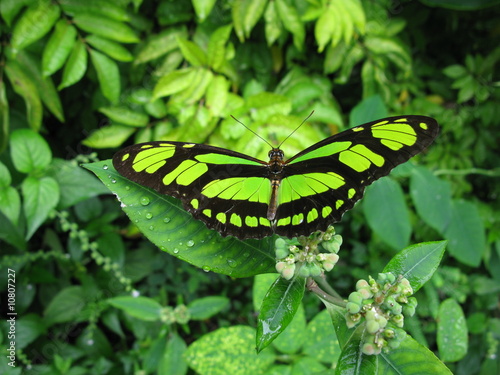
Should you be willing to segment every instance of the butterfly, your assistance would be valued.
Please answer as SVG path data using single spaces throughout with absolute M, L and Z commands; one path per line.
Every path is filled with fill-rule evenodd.
M 269 150 L 269 161 L 263 161 L 241 153 L 208 145 L 184 142 L 157 141 L 132 145 L 117 152 L 113 158 L 113 166 L 124 177 L 141 185 L 181 200 L 185 209 L 198 219 L 224 236 L 233 236 L 241 239 L 262 238 L 276 234 L 290 238 L 326 229 L 330 224 L 340 221 L 343 214 L 362 198 L 365 187 L 387 174 L 396 166 L 407 161 L 430 145 L 438 134 L 439 126 L 432 117 L 410 115 L 385 118 L 357 126 L 329 137 L 309 147 L 285 161 L 284 152 L 278 147 Z

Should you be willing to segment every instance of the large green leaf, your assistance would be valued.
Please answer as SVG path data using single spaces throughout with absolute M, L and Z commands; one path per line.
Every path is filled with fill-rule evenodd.
M 113 168 L 110 160 L 85 165 L 83 166 L 95 173 L 118 198 L 121 202 L 122 208 L 132 221 L 148 239 L 163 250 L 179 258 L 204 269 L 237 277 L 247 277 L 261 273 L 274 272 L 275 261 L 273 252 L 274 238 L 267 238 L 263 240 L 250 240 L 242 241 L 233 237 L 222 237 L 217 232 L 207 229 L 203 223 L 195 219 L 181 207 L 181 202 L 173 198 L 156 192 L 124 178 Z
M 449 183 L 436 177 L 431 171 L 423 167 L 417 166 L 412 171 L 410 183 L 410 193 L 418 214 L 427 224 L 441 233 L 446 229 L 450 222 L 452 201 L 451 198 L 451 188 Z
M 482 256 L 486 249 L 486 243 L 485 228 L 479 213 L 477 206 L 470 202 L 459 200 L 452 203 L 451 221 L 444 234 L 449 243 L 448 247 L 450 254 L 463 263 L 476 268 L 480 264 Z
M 17 170 L 23 173 L 32 173 L 36 171 L 41 171 L 47 168 L 51 162 L 52 156 L 51 150 L 48 144 L 41 135 L 29 129 L 18 129 L 11 134 L 11 157 L 14 165 Z
M 44 48 L 42 59 L 42 70 L 43 76 L 47 76 L 51 75 L 62 67 L 69 55 L 75 43 L 75 39 L 77 34 L 76 28 L 68 23 L 66 20 L 61 20 L 57 22 L 55 29 Z
M 103 54 L 94 50 L 90 49 L 90 54 L 93 65 L 95 67 L 102 93 L 108 100 L 114 104 L 117 102 L 120 94 L 121 85 L 119 69 L 115 61 L 112 60 Z
M 86 47 L 83 43 L 78 40 L 77 39 L 66 63 L 63 70 L 62 80 L 58 88 L 60 91 L 64 88 L 72 85 L 80 80 L 83 76 L 86 70 L 87 70 L 88 58 Z
M 411 227 L 409 214 L 401 186 L 395 181 L 387 177 L 377 181 L 366 190 L 366 195 L 363 201 L 363 209 L 369 225 L 375 233 L 377 233 L 381 240 L 392 247 L 393 249 L 398 250 L 408 245 L 412 229 Z
M 437 242 L 430 242 L 413 245 L 404 249 L 394 256 L 383 270 L 383 272 L 391 272 L 397 276 L 401 275 L 409 280 L 412 287 L 415 292 L 427 282 L 432 276 L 439 265 L 445 250 L 446 241 L 441 241 Z

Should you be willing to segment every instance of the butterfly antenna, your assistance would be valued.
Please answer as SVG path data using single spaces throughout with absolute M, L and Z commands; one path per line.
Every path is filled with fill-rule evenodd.
M 314 113 L 314 109 L 301 123 L 300 125 L 295 128 L 295 130 L 294 130 L 279 144 L 278 148 L 280 148 L 283 143 L 299 129 L 313 114 Z
M 254 131 L 245 125 L 244 123 L 237 119 L 232 115 L 230 116 L 237 122 L 243 126 L 248 130 L 251 132 L 266 143 L 272 148 L 274 148 L 269 142 Z

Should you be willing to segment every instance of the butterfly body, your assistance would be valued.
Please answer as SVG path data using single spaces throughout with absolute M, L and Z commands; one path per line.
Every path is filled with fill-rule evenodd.
M 240 238 L 261 238 L 275 234 L 290 237 L 309 234 L 317 230 L 325 230 L 327 226 L 340 220 L 344 212 L 352 208 L 362 196 L 365 187 L 377 179 L 388 174 L 395 166 L 406 161 L 429 145 L 438 134 L 438 126 L 435 120 L 422 116 L 399 116 L 376 121 L 350 129 L 320 141 L 287 160 L 280 148 L 272 148 L 267 162 L 233 151 L 207 145 L 181 142 L 156 141 L 130 146 L 118 152 L 113 158 L 113 163 L 118 172 L 130 180 L 181 200 L 185 209 L 212 229 L 219 231 L 223 236 L 230 235 Z

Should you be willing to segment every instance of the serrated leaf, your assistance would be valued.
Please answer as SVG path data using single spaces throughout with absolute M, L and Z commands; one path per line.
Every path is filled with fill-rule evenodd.
M 262 273 L 274 271 L 275 262 L 273 252 L 274 238 L 270 237 L 262 240 L 247 240 L 243 241 L 233 237 L 223 237 L 215 231 L 207 229 L 203 223 L 195 219 L 181 207 L 180 201 L 139 185 L 124 178 L 112 167 L 112 162 L 108 160 L 83 166 L 95 173 L 103 182 L 119 199 L 125 212 L 147 238 L 162 250 L 203 269 L 236 277 L 246 277 Z
M 76 25 L 85 31 L 91 33 L 119 42 L 126 43 L 136 43 L 140 41 L 133 29 L 132 29 L 125 23 L 95 14 L 87 14 L 83 13 L 74 16 L 73 20 Z
M 185 59 L 193 66 L 203 66 L 207 64 L 207 57 L 205 53 L 198 45 L 193 42 L 178 36 L 177 41 L 178 45 Z
M 8 78 L 15 92 L 23 97 L 26 105 L 27 117 L 28 122 L 33 130 L 38 131 L 41 126 L 43 112 L 42 103 L 37 88 L 34 83 L 22 68 L 17 61 L 8 60 L 4 67 Z
M 472 267 L 478 267 L 481 261 L 482 256 L 486 249 L 486 243 L 485 228 L 477 207 L 473 203 L 462 200 L 452 201 L 452 208 L 450 222 L 449 226 L 445 229 L 444 234 L 445 238 L 449 241 L 448 245 L 448 249 L 451 255 L 461 262 Z
M 128 296 L 121 296 L 112 298 L 106 300 L 106 302 L 112 306 L 124 311 L 126 313 L 138 319 L 148 321 L 155 321 L 160 320 L 162 307 L 158 302 L 150 298 L 140 296 L 136 297 Z
M 47 168 L 50 163 L 52 158 L 52 154 L 49 146 L 42 136 L 35 132 L 29 129 L 18 129 L 11 134 L 11 144 L 10 151 L 12 160 L 15 168 L 22 173 L 28 173 L 37 171 L 41 171 Z
M 200 298 L 196 299 L 187 306 L 190 313 L 190 318 L 193 320 L 204 320 L 208 319 L 218 313 L 230 305 L 230 301 L 227 297 L 219 296 L 207 296 L 209 297 Z
M 113 148 L 121 146 L 136 130 L 134 127 L 127 126 L 125 125 L 113 124 L 111 125 L 107 125 L 100 128 L 95 131 L 82 141 L 82 144 L 92 148 Z
M 293 39 L 294 45 L 299 51 L 303 51 L 305 36 L 305 30 L 304 25 L 300 19 L 296 9 L 292 6 L 285 0 L 275 0 L 278 15 L 282 22 L 285 28 L 293 35 Z
M 119 71 L 117 64 L 106 56 L 90 48 L 90 55 L 93 65 L 96 70 L 101 90 L 104 96 L 113 104 L 117 102 L 120 94 L 121 86 Z
M 418 291 L 432 276 L 438 267 L 444 253 L 446 247 L 447 241 L 438 241 L 416 244 L 408 247 L 397 253 L 384 268 L 383 272 L 391 272 L 396 276 L 401 275 L 409 280 L 414 292 Z
M 88 35 L 85 39 L 90 45 L 104 53 L 113 59 L 119 61 L 124 62 L 128 62 L 133 61 L 134 57 L 126 48 L 121 45 L 106 38 L 101 37 L 97 35 Z
M 60 15 L 60 9 L 58 5 L 49 0 L 39 0 L 27 8 L 15 24 L 12 32 L 11 45 L 14 50 L 20 50 L 40 39 L 50 31 Z
M 399 250 L 408 245 L 412 230 L 410 219 L 403 192 L 399 184 L 388 177 L 375 181 L 377 182 L 367 188 L 363 203 L 363 211 L 370 227 L 380 238 L 381 240 L 395 250 Z
M 222 328 L 204 335 L 189 346 L 184 356 L 191 368 L 199 374 L 228 374 L 249 375 L 262 374 L 275 359 L 275 355 L 266 352 L 257 354 L 254 348 L 254 340 L 255 330 L 247 326 L 234 326 L 227 328 Z
M 179 92 L 189 87 L 192 83 L 193 79 L 195 75 L 195 70 L 191 68 L 187 68 L 185 69 L 177 70 L 170 73 L 161 78 L 154 88 L 153 91 L 153 100 L 155 100 L 162 97 L 171 95 Z
M 66 61 L 75 43 L 75 40 L 77 33 L 76 29 L 65 20 L 58 21 L 52 34 L 44 48 L 42 58 L 42 76 L 50 76 L 62 67 Z
M 63 71 L 62 80 L 59 86 L 58 85 L 58 90 L 62 90 L 64 88 L 72 85 L 78 82 L 82 78 L 85 73 L 87 69 L 88 60 L 88 56 L 87 51 L 85 45 L 81 41 L 77 40 L 73 47 Z
M 412 171 L 410 182 L 410 194 L 418 214 L 427 224 L 442 234 L 449 224 L 452 210 L 451 187 L 449 183 L 436 177 L 431 171 L 424 167 L 416 166 Z
M 50 326 L 57 323 L 61 323 L 75 321 L 87 303 L 82 286 L 69 286 L 59 291 L 50 301 L 44 311 L 44 319 L 47 326 Z
M 44 222 L 47 218 L 51 210 L 55 208 L 59 200 L 60 190 L 56 180 L 51 177 L 45 177 L 37 178 L 29 176 L 22 182 L 21 187 L 23 199 L 23 206 L 27 224 L 27 228 L 26 239 L 29 239 Z
M 256 340 L 256 346 L 257 352 L 261 351 L 271 343 L 289 325 L 301 303 L 304 292 L 305 284 L 305 278 L 297 277 L 289 281 L 280 277 L 272 285 L 265 296 L 259 313 Z
M 442 361 L 449 362 L 455 362 L 461 360 L 467 354 L 468 346 L 468 334 L 467 323 L 461 306 L 453 299 L 449 298 L 442 302 L 439 308 L 437 323 L 437 343 L 440 357 Z
M 142 127 L 146 126 L 149 122 L 149 118 L 146 114 L 132 110 L 126 107 L 122 106 L 115 107 L 102 107 L 97 110 L 102 113 L 108 117 L 112 121 L 125 125 L 138 127 Z

